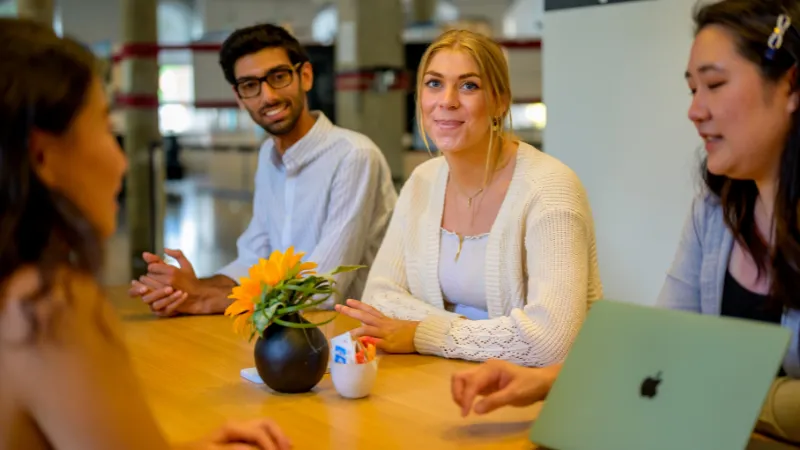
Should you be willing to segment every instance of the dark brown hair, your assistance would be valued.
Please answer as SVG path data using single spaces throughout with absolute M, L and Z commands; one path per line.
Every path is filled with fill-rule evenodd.
M 279 26 L 271 24 L 259 24 L 234 31 L 223 43 L 220 51 L 219 62 L 226 80 L 232 85 L 236 85 L 235 66 L 236 62 L 241 58 L 268 48 L 283 48 L 286 52 L 292 65 L 309 62 L 309 58 L 305 50 L 296 38 L 291 35 L 287 30 Z
M 706 161 L 701 165 L 705 184 L 721 201 L 726 223 L 739 243 L 752 255 L 758 266 L 759 277 L 769 272 L 771 277 L 770 296 L 774 303 L 789 308 L 800 308 L 800 217 L 797 212 L 800 207 L 800 111 L 795 111 L 780 162 L 780 170 L 773 217 L 775 228 L 774 247 L 770 249 L 767 242 L 758 232 L 754 217 L 754 209 L 758 191 L 753 180 L 735 180 L 708 172 Z M 800 2 L 796 0 L 725 0 L 700 7 L 695 11 L 694 20 L 697 33 L 709 25 L 721 26 L 734 36 L 741 55 L 759 67 L 765 82 L 774 84 L 797 66 L 800 53 Z M 768 44 L 781 14 L 789 15 L 793 25 L 785 32 L 782 47 L 772 54 Z M 794 79 L 793 88 L 798 90 L 800 79 Z
M 68 130 L 85 104 L 90 87 L 97 74 L 97 63 L 92 53 L 75 41 L 57 36 L 51 29 L 28 20 L 0 19 L 0 218 L 0 285 L 4 291 L 12 275 L 24 266 L 37 268 L 40 278 L 40 290 L 24 303 L 34 335 L 48 326 L 37 321 L 34 310 L 54 286 L 58 268 L 67 267 L 96 277 L 102 264 L 100 239 L 97 232 L 78 209 L 68 199 L 44 185 L 34 170 L 29 145 L 30 135 L 35 129 L 62 136 Z

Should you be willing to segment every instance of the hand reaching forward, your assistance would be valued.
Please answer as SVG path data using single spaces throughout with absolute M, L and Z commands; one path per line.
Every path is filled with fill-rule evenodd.
M 474 368 L 453 375 L 451 384 L 453 401 L 461 407 L 462 416 L 466 417 L 472 411 L 480 415 L 488 413 L 504 406 L 527 406 L 544 399 L 550 390 L 561 368 L 561 364 L 542 368 L 528 368 L 516 365 L 509 362 L 497 360 L 490 360 Z M 483 398 L 477 400 L 478 395 Z
M 393 319 L 387 317 L 373 307 L 359 301 L 351 299 L 345 305 L 335 305 L 335 311 L 360 321 L 363 325 L 350 332 L 355 339 L 364 336 L 376 338 L 376 347 L 388 353 L 416 353 L 414 342 L 415 333 L 419 322 Z
M 292 448 L 291 442 L 274 422 L 268 419 L 257 419 L 245 422 L 233 422 L 225 425 L 206 439 L 180 448 L 187 450 L 288 450 Z

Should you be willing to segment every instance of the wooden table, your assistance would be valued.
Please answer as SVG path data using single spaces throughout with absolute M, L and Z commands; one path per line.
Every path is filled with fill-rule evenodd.
M 483 417 L 462 418 L 450 395 L 450 377 L 452 373 L 470 367 L 470 363 L 416 355 L 386 355 L 381 358 L 377 380 L 371 395 L 365 399 L 349 400 L 338 396 L 328 374 L 311 393 L 294 395 L 275 394 L 263 385 L 253 384 L 240 377 L 240 369 L 253 366 L 252 344 L 233 334 L 230 320 L 222 316 L 183 317 L 164 319 L 155 318 L 143 304 L 126 296 L 125 289 L 111 289 L 108 295 L 124 322 L 124 331 L 135 366 L 157 419 L 171 440 L 186 441 L 205 435 L 228 419 L 245 419 L 267 416 L 278 422 L 293 441 L 297 449 L 499 449 L 534 449 L 527 439 L 528 430 L 540 407 L 505 408 Z M 329 338 L 353 328 L 358 324 L 341 316 L 323 330 Z

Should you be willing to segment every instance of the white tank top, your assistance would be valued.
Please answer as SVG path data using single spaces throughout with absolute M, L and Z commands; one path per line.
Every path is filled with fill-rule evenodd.
M 488 234 L 464 237 L 459 254 L 459 236 L 442 228 L 439 261 L 439 281 L 447 309 L 472 320 L 488 319 L 487 304 L 485 293 L 485 259 Z

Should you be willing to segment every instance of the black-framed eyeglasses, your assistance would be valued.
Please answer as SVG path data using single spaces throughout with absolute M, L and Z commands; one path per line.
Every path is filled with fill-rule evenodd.
M 294 77 L 294 73 L 302 66 L 303 62 L 300 62 L 291 67 L 286 66 L 274 68 L 261 77 L 255 78 L 247 78 L 239 80 L 235 85 L 236 91 L 240 98 L 252 98 L 260 95 L 262 90 L 262 85 L 265 81 L 272 89 L 281 89 L 286 87 L 292 83 Z

